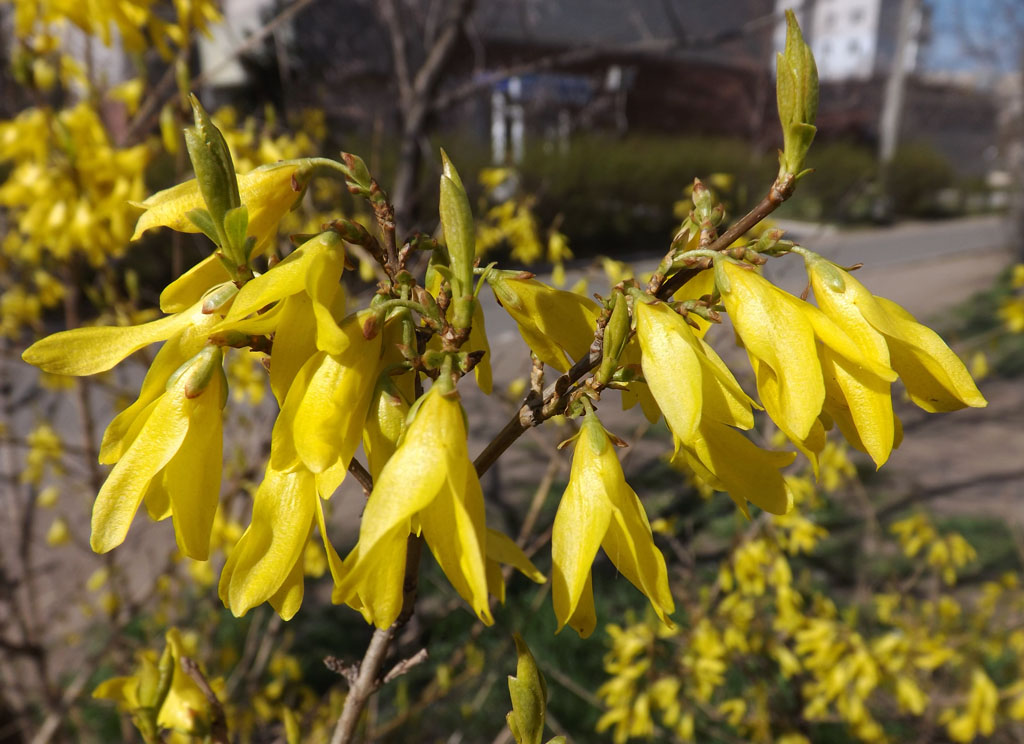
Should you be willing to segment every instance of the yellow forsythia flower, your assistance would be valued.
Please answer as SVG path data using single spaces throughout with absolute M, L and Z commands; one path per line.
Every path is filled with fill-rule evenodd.
M 818 304 L 866 349 L 888 361 L 901 378 L 912 401 L 926 411 L 933 412 L 958 410 L 967 406 L 980 407 L 987 405 L 963 363 L 934 331 L 916 322 L 913 316 L 897 304 L 884 298 L 871 295 L 867 289 L 847 272 L 825 260 L 809 258 L 806 263 Z
M 319 525 L 330 562 L 337 562 L 337 557 L 327 539 L 315 475 L 300 465 L 286 473 L 269 466 L 254 496 L 251 522 L 230 553 L 221 574 L 218 590 L 220 598 L 237 618 L 267 600 L 284 619 L 290 619 L 300 607 L 303 596 L 304 553 L 314 522 Z
M 554 289 L 534 279 L 493 275 L 489 275 L 488 281 L 498 301 L 516 322 L 521 335 L 531 350 L 546 364 L 562 372 L 568 371 L 571 363 L 587 354 L 595 332 L 595 325 L 601 310 L 594 301 L 571 292 Z
M 651 392 L 665 416 L 676 442 L 676 463 L 684 462 L 713 488 L 726 491 L 746 515 L 748 500 L 773 513 L 784 514 L 792 506 L 792 498 L 779 470 L 792 462 L 793 454 L 762 450 L 731 426 L 749 430 L 753 426 L 752 401 L 742 390 L 726 366 L 710 346 L 666 303 L 636 301 L 635 308 L 643 374 Z
M 93 692 L 93 698 L 115 701 L 121 710 L 134 713 L 150 709 L 159 702 L 155 723 L 160 728 L 169 729 L 177 733 L 202 735 L 208 728 L 209 703 L 201 690 L 182 668 L 180 663 L 181 657 L 194 652 L 175 627 L 166 632 L 166 648 L 162 658 L 158 661 L 155 652 L 147 650 L 137 654 L 137 670 L 133 675 L 113 678 L 101 683 Z M 154 700 L 160 685 L 161 672 L 172 675 L 170 686 L 163 701 Z M 223 679 L 210 680 L 215 693 L 222 691 Z
M 817 469 L 817 454 L 824 446 L 824 430 L 819 420 L 826 398 L 826 384 L 818 349 L 819 343 L 828 359 L 839 359 L 847 372 L 865 388 L 876 389 L 894 380 L 896 375 L 886 362 L 873 359 L 819 309 L 782 291 L 756 273 L 732 261 L 722 260 L 715 264 L 724 303 L 738 335 L 746 348 L 756 375 L 759 396 L 767 412 L 779 427 L 808 457 Z M 879 418 L 877 406 L 869 408 L 864 401 L 854 400 L 851 404 L 862 407 L 864 418 Z M 894 428 L 891 411 L 881 414 L 880 427 L 887 418 L 889 430 Z M 895 436 L 889 435 L 888 446 L 890 450 Z
M 569 482 L 560 502 L 552 529 L 552 597 L 559 630 L 569 623 L 582 637 L 590 636 L 596 625 L 591 574 L 591 567 L 600 546 L 624 576 L 647 596 L 659 618 L 668 625 L 675 605 L 669 589 L 664 558 L 654 543 L 651 529 L 641 502 L 626 482 L 611 440 L 595 414 L 590 410 L 585 416 L 576 442 Z
M 208 558 L 210 534 L 220 489 L 222 411 L 227 395 L 220 348 L 207 345 L 206 337 L 216 317 L 202 313 L 201 302 L 187 311 L 136 327 L 89 327 L 60 332 L 38 341 L 25 351 L 22 358 L 50 373 L 84 375 L 106 371 L 132 353 L 156 341 L 167 340 L 150 367 L 137 400 L 115 418 L 107 428 L 100 449 L 100 463 L 116 464 L 99 492 L 93 509 L 91 545 L 98 552 L 107 552 L 123 542 L 133 517 L 145 497 L 148 513 L 157 520 L 172 515 L 179 548 L 187 556 L 201 560 Z
M 493 622 L 488 604 L 485 562 L 487 534 L 485 526 L 483 496 L 477 475 L 468 455 L 464 414 L 456 392 L 443 390 L 443 380 L 436 383 L 419 401 L 398 448 L 382 470 L 364 511 L 357 544 L 345 561 L 346 572 L 334 592 L 335 601 L 346 601 L 360 607 L 368 621 L 383 629 L 391 625 L 401 611 L 407 538 L 417 526 L 451 584 L 487 625 Z
M 675 436 L 686 443 L 696 436 L 698 425 L 704 417 L 745 429 L 753 427 L 752 401 L 742 390 L 731 373 L 710 346 L 697 336 L 683 318 L 664 302 L 647 303 L 637 300 L 635 307 L 637 334 L 641 349 L 641 362 L 644 378 Z
M 336 309 L 343 312 L 345 304 L 345 293 L 340 281 L 345 260 L 342 238 L 334 231 L 326 231 L 307 241 L 268 271 L 245 284 L 234 299 L 224 321 L 215 328 L 214 332 L 240 331 L 248 334 L 274 333 L 273 361 L 270 372 L 271 388 L 280 405 L 284 405 L 286 395 L 296 375 L 317 349 L 337 353 L 350 344 L 349 334 L 340 331 L 334 318 Z M 260 315 L 252 315 L 268 305 L 275 305 L 271 310 Z
M 295 190 L 293 180 L 302 164 L 295 160 L 261 167 L 238 176 L 238 186 L 241 203 L 247 207 L 249 219 L 247 233 L 257 239 L 251 255 L 259 255 L 269 247 L 276 236 L 278 224 L 301 196 L 301 192 Z M 177 231 L 194 233 L 201 231 L 187 217 L 190 211 L 207 207 L 195 178 L 154 194 L 136 205 L 146 210 L 138 219 L 132 240 L 140 238 L 148 229 L 165 226 Z M 165 288 L 160 297 L 161 308 L 166 312 L 176 312 L 193 303 L 210 287 L 228 279 L 227 272 L 216 255 L 210 255 Z

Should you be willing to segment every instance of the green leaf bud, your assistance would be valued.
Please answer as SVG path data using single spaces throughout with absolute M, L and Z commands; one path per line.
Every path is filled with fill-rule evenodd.
M 818 77 L 816 65 L 810 48 L 804 40 L 794 13 L 786 10 L 787 33 L 785 51 L 777 55 L 777 101 L 779 117 L 783 132 L 784 146 L 780 159 L 780 177 L 794 176 L 801 171 L 804 160 L 816 132 L 815 124 L 818 102 Z
M 472 319 L 472 303 L 458 303 L 459 298 L 472 295 L 474 287 L 473 276 L 473 267 L 475 259 L 475 227 L 469 201 L 461 179 L 444 151 L 442 149 L 443 171 L 440 181 L 440 191 L 439 212 L 447 246 L 452 278 L 452 289 L 456 312 L 451 322 L 455 328 L 468 328 Z
M 226 236 L 223 226 L 224 217 L 228 211 L 241 205 L 236 176 L 229 148 L 223 136 L 213 123 L 195 95 L 190 97 L 196 126 L 185 130 L 185 140 L 198 184 L 222 247 L 228 249 Z
M 526 643 L 519 634 L 514 634 L 518 658 L 516 677 L 509 676 L 508 681 L 513 709 L 506 718 L 517 744 L 541 744 L 543 734 L 547 693 L 546 684 Z

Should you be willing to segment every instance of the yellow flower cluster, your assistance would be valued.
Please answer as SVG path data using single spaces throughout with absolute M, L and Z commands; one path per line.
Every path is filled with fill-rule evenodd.
M 194 32 L 206 33 L 209 26 L 220 20 L 217 4 L 211 0 L 174 0 L 173 4 L 176 17 L 173 22 L 165 19 L 163 14 L 154 12 L 155 0 L 95 0 L 87 4 L 61 0 L 14 0 L 14 30 L 18 37 L 25 38 L 48 28 L 71 24 L 87 34 L 95 36 L 106 46 L 111 46 L 115 32 L 128 51 L 143 52 L 153 45 L 167 61 L 174 56 L 174 48 L 187 48 Z
M 145 193 L 144 172 L 151 155 L 145 144 L 121 149 L 113 145 L 94 107 L 85 102 L 58 113 L 31 107 L 10 121 L 0 122 L 0 161 L 9 165 L 10 171 L 0 188 L 0 208 L 5 210 L 9 228 L 0 245 L 2 332 L 13 338 L 27 325 L 38 325 L 43 311 L 60 303 L 65 290 L 54 274 L 75 257 L 81 257 L 94 267 L 100 267 L 112 257 L 122 255 L 132 231 L 134 212 L 127 202 L 141 199 Z
M 1012 268 L 1011 286 L 1015 291 L 1015 295 L 1007 299 L 999 309 L 999 314 L 1007 329 L 1012 333 L 1024 333 L 1024 290 L 1024 264 L 1017 264 Z
M 795 716 L 813 731 L 816 722 L 839 723 L 854 740 L 869 742 L 899 741 L 899 725 L 941 726 L 952 741 L 970 742 L 1024 716 L 1024 636 L 1013 617 L 1024 605 L 1024 596 L 1014 575 L 986 584 L 973 600 L 952 588 L 920 598 L 900 589 L 919 581 L 937 587 L 974 559 L 974 550 L 958 533 L 941 533 L 918 514 L 890 525 L 899 546 L 875 544 L 881 554 L 895 549 L 910 557 L 927 556 L 915 569 L 888 575 L 887 582 L 895 591 L 875 592 L 870 603 L 839 607 L 824 594 L 813 574 L 818 546 L 832 541 L 819 520 L 845 496 L 842 477 L 836 491 L 799 499 L 804 515 L 786 514 L 745 532 L 719 568 L 716 584 L 686 603 L 687 621 L 673 630 L 651 620 L 626 626 L 608 626 L 612 647 L 604 662 L 609 678 L 597 693 L 607 708 L 597 730 L 612 730 L 616 743 L 649 736 L 655 731 L 668 730 L 684 741 L 699 741 L 719 735 L 755 742 L 777 741 L 798 735 L 786 727 Z M 791 478 L 794 494 L 814 493 L 811 479 Z M 734 669 L 758 670 L 750 675 L 730 675 Z

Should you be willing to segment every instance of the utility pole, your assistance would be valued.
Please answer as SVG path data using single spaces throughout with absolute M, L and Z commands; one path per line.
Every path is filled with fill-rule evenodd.
M 890 191 L 890 172 L 891 164 L 898 142 L 900 126 L 904 107 L 907 70 L 911 48 L 915 47 L 921 23 L 920 0 L 901 0 L 896 45 L 886 83 L 879 127 L 879 144 L 878 151 L 880 187 L 874 210 L 876 219 L 887 221 L 891 219 L 893 206 Z

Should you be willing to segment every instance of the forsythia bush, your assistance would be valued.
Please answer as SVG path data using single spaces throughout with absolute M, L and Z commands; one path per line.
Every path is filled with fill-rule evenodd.
M 227 111 L 212 119 L 193 97 L 194 125 L 184 136 L 196 177 L 143 199 L 143 172 L 157 144 L 115 147 L 89 103 L 58 112 L 32 108 L 0 130 L 0 157 L 13 164 L 0 196 L 11 222 L 3 256 L 22 273 L 3 296 L 5 332 L 13 336 L 61 298 L 50 269 L 78 253 L 96 268 L 148 231 L 163 227 L 208 237 L 212 253 L 163 289 L 158 320 L 70 329 L 39 340 L 23 352 L 24 360 L 53 375 L 97 375 L 158 342 L 137 396 L 106 428 L 97 456 L 110 470 L 92 505 L 91 548 L 104 554 L 122 544 L 141 506 L 153 520 L 170 519 L 180 556 L 200 563 L 224 551 L 217 592 L 235 617 L 268 602 L 285 621 L 301 609 L 306 575 L 330 572 L 335 604 L 346 605 L 377 629 L 359 669 L 342 670 L 351 685 L 347 698 L 318 701 L 303 687 L 286 701 L 280 690 L 298 678 L 296 660 L 279 653 L 269 665 L 274 681 L 245 709 L 225 703 L 226 679 L 206 679 L 194 661 L 195 637 L 169 629 L 164 651 L 139 651 L 135 673 L 103 681 L 94 695 L 117 701 L 147 741 L 227 740 L 228 730 L 251 733 L 255 718 L 281 720 L 289 741 L 327 739 L 349 741 L 366 699 L 388 677 L 381 668 L 388 645 L 414 612 L 421 547 L 427 546 L 454 590 L 484 625 L 491 625 L 513 569 L 539 584 L 548 580 L 517 542 L 488 524 L 480 477 L 521 433 L 559 415 L 576 420 L 570 476 L 550 528 L 552 605 L 557 624 L 587 637 L 598 625 L 592 568 L 600 550 L 650 602 L 652 620 L 625 623 L 614 617 L 599 726 L 620 741 L 668 732 L 685 741 L 727 730 L 750 741 L 806 741 L 815 722 L 838 723 L 864 742 L 886 740 L 888 723 L 928 715 L 957 742 L 993 732 L 997 720 L 1024 718 L 1024 674 L 1002 675 L 998 687 L 986 665 L 997 647 L 1024 654 L 1024 635 L 1001 622 L 996 605 L 1024 606 L 1012 577 L 967 600 L 950 589 L 974 552 L 961 536 L 940 532 L 923 514 L 897 521 L 890 532 L 903 554 L 939 582 L 928 600 L 899 591 L 874 595 L 861 613 L 844 610 L 798 567 L 828 535 L 818 518 L 852 474 L 845 448 L 827 438 L 831 429 L 881 467 L 903 438 L 891 397 L 894 382 L 925 412 L 987 405 L 962 363 L 940 337 L 891 300 L 875 296 L 845 269 L 757 224 L 795 190 L 814 132 L 818 80 L 809 50 L 790 15 L 786 52 L 779 57 L 778 102 L 784 137 L 778 176 L 763 204 L 726 231 L 723 211 L 703 185 L 694 184 L 693 208 L 650 279 L 624 278 L 594 300 L 479 260 L 485 250 L 505 240 L 518 258 L 560 263 L 572 254 L 556 229 L 543 247 L 526 199 L 493 207 L 476 223 L 459 173 L 445 155 L 439 190 L 440 235 L 399 239 L 389 198 L 358 157 L 312 158 L 313 139 L 262 138 Z M 616 448 L 626 444 L 600 421 L 598 408 L 615 399 L 668 426 L 674 445 L 670 460 L 705 492 L 726 492 L 748 522 L 709 584 L 679 600 L 641 497 L 627 484 Z M 261 360 L 234 373 L 236 387 L 263 389 L 251 374 L 263 368 L 278 409 L 270 435 L 271 447 L 244 529 L 229 518 L 221 501 L 226 408 L 235 405 L 225 361 L 241 352 Z M 484 323 L 485 284 L 516 325 L 535 362 L 529 392 L 515 416 L 474 461 L 469 458 L 469 417 L 459 391 L 473 385 L 491 394 L 490 350 Z M 177 23 L 155 20 L 147 3 L 101 3 L 93 14 L 60 16 L 87 31 L 149 39 L 170 54 L 216 15 L 208 4 L 176 3 Z M 509 729 L 518 743 L 543 740 L 547 686 L 524 642 L 516 638 L 520 665 L 510 683 Z M 328 527 L 333 494 L 350 473 L 368 493 L 356 543 L 339 553 Z M 753 370 L 757 397 L 750 396 L 704 335 L 727 315 Z M 326 202 L 334 180 L 362 202 L 361 219 L 290 216 L 310 189 Z M 803 260 L 814 302 L 789 294 L 765 279 L 759 267 L 774 259 Z M 64 6 L 18 4 L 19 34 L 57 19 Z M 797 452 L 766 447 L 755 431 L 762 410 Z M 346 273 L 359 264 L 379 281 L 369 300 Z M 41 430 L 33 449 L 41 469 L 61 444 Z M 280 258 L 276 236 L 291 231 L 295 249 Z M 132 233 L 128 201 L 143 208 Z M 810 472 L 786 471 L 802 453 Z M 198 563 L 196 579 L 210 581 L 209 566 Z M 545 389 L 545 366 L 558 374 Z

